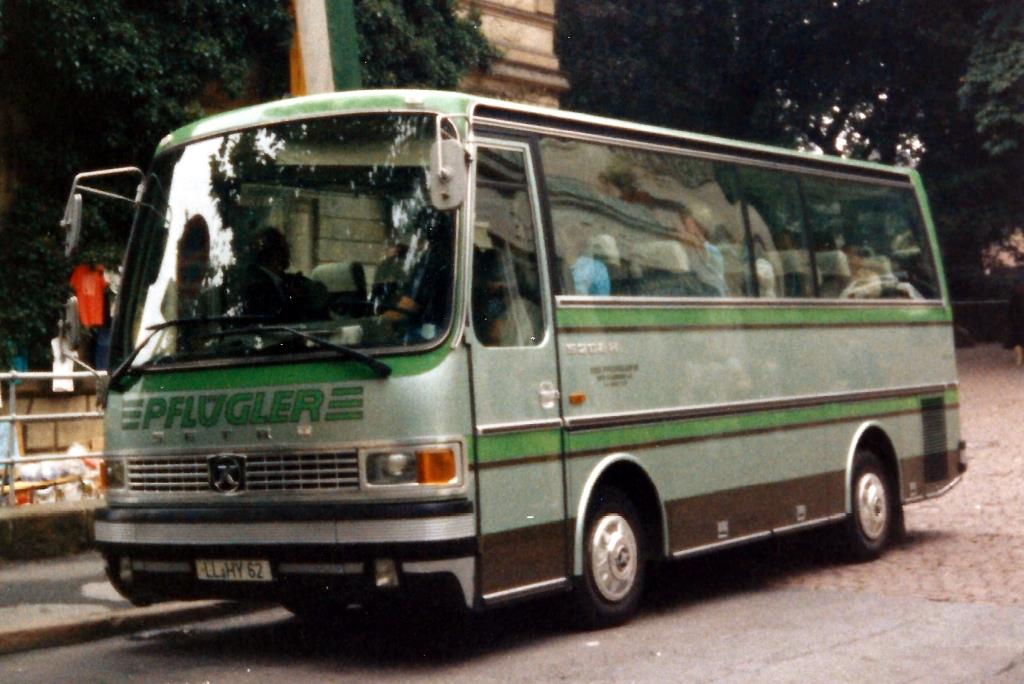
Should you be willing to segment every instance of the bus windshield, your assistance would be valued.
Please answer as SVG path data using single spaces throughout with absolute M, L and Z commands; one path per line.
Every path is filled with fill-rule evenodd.
M 244 130 L 192 143 L 159 156 L 151 172 L 124 274 L 123 328 L 118 338 L 122 360 L 140 344 L 134 365 L 324 352 L 325 344 L 385 352 L 427 346 L 443 337 L 451 319 L 454 264 L 454 213 L 433 209 L 428 190 L 429 153 L 435 130 L 433 115 L 381 114 L 314 119 Z

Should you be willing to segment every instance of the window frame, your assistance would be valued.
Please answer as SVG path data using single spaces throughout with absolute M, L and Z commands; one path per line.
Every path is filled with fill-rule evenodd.
M 536 160 L 534 142 L 531 138 L 516 135 L 511 131 L 476 128 L 471 134 L 468 142 L 472 145 L 472 165 L 468 178 L 467 206 L 463 245 L 463 266 L 466 276 L 463 289 L 464 315 L 465 326 L 472 331 L 473 338 L 488 349 L 541 349 L 546 347 L 553 336 L 553 315 L 550 303 L 554 301 L 554 273 L 551 262 L 550 232 L 546 207 L 546 189 Z M 533 345 L 518 346 L 486 345 L 477 333 L 473 320 L 474 251 L 479 160 L 481 148 L 520 152 L 523 156 L 524 170 L 533 227 L 539 290 L 542 333 Z

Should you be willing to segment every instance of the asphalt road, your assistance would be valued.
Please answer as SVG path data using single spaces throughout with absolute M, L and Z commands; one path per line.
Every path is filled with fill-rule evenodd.
M 129 603 L 119 595 L 107 581 L 101 556 L 95 552 L 87 552 L 73 557 L 17 563 L 0 563 L 0 612 L 27 604 L 72 604 L 77 603 L 103 605 L 112 609 L 129 607 Z
M 72 671 L 76 682 L 192 682 L 233 683 L 274 681 L 319 682 L 373 681 L 630 682 L 1017 682 L 1024 681 L 1024 607 L 923 599 L 839 590 L 810 590 L 781 587 L 787 578 L 831 567 L 827 533 L 819 533 L 670 565 L 657 572 L 641 614 L 631 624 L 600 632 L 576 632 L 564 601 L 544 600 L 486 614 L 466 622 L 403 611 L 395 615 L 353 616 L 330 626 L 309 625 L 276 608 L 241 617 L 146 632 L 91 643 L 0 657 L 0 680 L 26 683 L 64 681 Z

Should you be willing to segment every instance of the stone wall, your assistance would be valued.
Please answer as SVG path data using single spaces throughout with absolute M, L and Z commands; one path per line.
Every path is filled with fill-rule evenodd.
M 489 74 L 472 73 L 461 82 L 460 89 L 467 92 L 534 104 L 557 107 L 560 95 L 568 89 L 569 83 L 562 74 L 554 51 L 555 19 L 555 0 L 468 0 L 467 5 L 480 13 L 482 31 L 490 42 L 501 51 L 502 55 L 493 65 Z

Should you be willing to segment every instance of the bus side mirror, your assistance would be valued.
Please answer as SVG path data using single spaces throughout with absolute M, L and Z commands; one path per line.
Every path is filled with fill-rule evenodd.
M 459 208 L 465 200 L 468 176 L 465 150 L 459 140 L 445 139 L 434 143 L 430 153 L 430 193 L 432 205 L 439 210 L 449 210 Z
M 78 244 L 81 232 L 83 199 L 81 193 L 72 193 L 68 200 L 63 218 L 60 223 L 61 227 L 66 231 L 65 256 L 70 256 L 74 251 Z
M 106 190 L 82 184 L 85 180 L 127 175 L 137 176 L 141 181 L 146 177 L 141 170 L 135 167 L 120 167 L 111 169 L 80 173 L 76 175 L 72 183 L 70 193 L 60 225 L 66 232 L 65 255 L 70 256 L 74 251 L 79 243 L 82 226 L 82 220 L 83 192 L 127 202 L 138 205 L 144 188 L 142 182 L 137 186 L 134 198 Z

